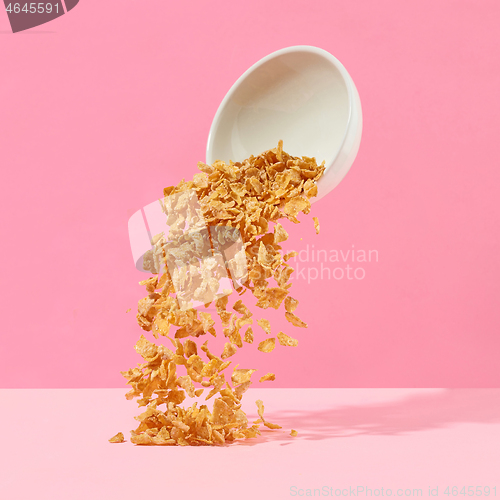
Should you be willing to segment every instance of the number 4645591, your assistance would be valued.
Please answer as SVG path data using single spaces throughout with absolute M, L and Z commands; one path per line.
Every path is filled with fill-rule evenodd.
M 471 486 L 465 487 L 465 486 L 460 489 L 456 486 L 450 487 L 451 486 L 447 486 L 443 493 L 448 496 L 460 496 L 458 495 L 467 496 L 491 496 L 496 496 L 497 492 L 496 490 L 496 486 L 491 487 L 487 486 L 477 486 L 475 487 Z
M 26 3 L 22 5 L 18 3 L 8 4 L 6 9 L 8 13 L 29 13 L 33 14 L 37 13 L 41 14 L 46 13 L 50 14 L 54 9 L 58 14 L 59 6 L 58 2 L 53 5 L 50 3 Z

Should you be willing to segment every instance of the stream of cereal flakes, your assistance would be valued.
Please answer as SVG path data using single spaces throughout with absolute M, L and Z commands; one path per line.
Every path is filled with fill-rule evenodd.
M 283 255 L 280 243 L 288 239 L 288 234 L 278 220 L 285 218 L 297 224 L 299 211 L 307 215 L 311 208 L 310 198 L 317 195 L 317 182 L 324 171 L 324 163 L 317 165 L 315 158 L 291 156 L 282 150 L 283 144 L 280 140 L 278 147 L 236 163 L 217 161 L 211 166 L 200 162 L 192 180 L 164 189 L 162 205 L 170 231 L 153 236 L 153 249 L 144 257 L 144 269 L 153 273 L 152 277 L 140 282 L 149 294 L 139 301 L 137 319 L 140 327 L 155 338 L 167 337 L 172 349 L 153 343 L 142 334 L 135 347 L 144 362 L 122 374 L 132 388 L 126 395 L 127 399 L 139 398 L 138 405 L 146 410 L 135 418 L 141 423 L 131 434 L 131 442 L 138 445 L 218 445 L 258 436 L 260 424 L 272 429 L 282 428 L 264 419 L 264 402 L 256 401 L 259 418 L 251 426 L 241 407 L 242 396 L 252 383 L 253 369 L 233 368 L 229 381 L 224 377 L 239 349 L 254 342 L 252 313 L 239 297 L 228 310 L 230 291 L 227 287 L 220 291 L 220 280 L 228 275 L 233 289 L 240 296 L 249 289 L 262 309 L 284 307 L 286 319 L 296 327 L 307 328 L 306 324 L 294 314 L 299 302 L 289 295 L 292 268 L 287 262 L 296 252 Z M 227 341 L 219 357 L 209 351 L 208 340 L 202 344 L 197 340 L 208 333 L 216 337 L 215 322 L 210 312 L 199 312 L 195 304 L 208 305 L 214 301 Z M 199 398 L 206 391 L 206 401 L 214 398 L 212 410 L 206 405 L 195 402 L 186 408 L 180 405 L 188 398 Z M 275 349 L 276 339 L 272 336 L 259 343 L 257 349 L 265 354 Z M 279 331 L 277 339 L 281 346 L 297 346 L 299 341 Z M 264 318 L 255 322 L 267 335 L 271 335 L 271 323 Z M 269 373 L 260 378 L 258 382 L 273 381 L 276 375 Z M 124 434 L 118 433 L 109 442 L 124 442 Z M 319 234 L 319 222 L 315 216 L 314 225 Z M 229 251 L 239 242 L 239 251 Z M 227 261 L 216 258 L 223 253 Z M 171 337 L 171 327 L 177 329 Z

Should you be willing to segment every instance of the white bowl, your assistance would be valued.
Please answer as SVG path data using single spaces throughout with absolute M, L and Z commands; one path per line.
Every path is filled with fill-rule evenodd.
M 220 104 L 212 123 L 207 144 L 206 161 L 210 164 L 217 160 L 230 161 L 239 161 L 277 146 L 280 139 L 284 141 L 283 149 L 291 155 L 315 157 L 318 162 L 325 160 L 326 171 L 318 184 L 318 196 L 310 201 L 317 201 L 339 184 L 353 163 L 359 148 L 362 130 L 362 115 L 360 99 L 353 81 L 343 65 L 327 51 L 313 46 L 294 46 L 279 50 L 266 56 L 251 67 L 235 82 Z

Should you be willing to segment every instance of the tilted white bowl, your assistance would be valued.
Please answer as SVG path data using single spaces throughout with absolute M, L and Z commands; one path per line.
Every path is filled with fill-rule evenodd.
M 291 155 L 315 157 L 318 162 L 325 160 L 326 171 L 318 184 L 318 196 L 310 201 L 317 201 L 338 185 L 353 164 L 359 148 L 362 130 L 362 115 L 360 99 L 353 81 L 343 65 L 327 51 L 313 46 L 293 46 L 273 52 L 253 65 L 235 82 L 222 101 L 212 122 L 207 144 L 206 161 L 210 164 L 217 160 L 230 161 L 239 161 L 275 147 L 281 138 L 284 142 L 283 149 Z

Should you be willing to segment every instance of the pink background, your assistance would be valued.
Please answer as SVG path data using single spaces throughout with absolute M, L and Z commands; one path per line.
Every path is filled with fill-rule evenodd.
M 211 120 L 227 90 L 246 68 L 272 51 L 295 44 L 315 45 L 330 51 L 347 67 L 359 90 L 364 112 L 364 134 L 357 162 L 339 187 L 313 207 L 323 229 L 317 237 L 309 219 L 290 229 L 288 248 L 354 249 L 378 250 L 378 262 L 366 263 L 364 280 L 296 280 L 292 292 L 301 302 L 297 314 L 310 324 L 309 330 L 294 330 L 282 318 L 273 325 L 301 339 L 299 349 L 278 348 L 271 354 L 262 354 L 249 345 L 239 353 L 240 365 L 277 373 L 276 387 L 466 387 L 499 385 L 499 242 L 498 163 L 500 56 L 497 32 L 500 10 L 498 1 L 344 1 L 138 2 L 83 0 L 70 14 L 25 33 L 11 35 L 6 13 L 0 9 L 0 150 L 3 179 L 0 185 L 2 212 L 0 386 L 5 387 L 123 387 L 124 381 L 119 373 L 140 361 L 132 348 L 141 333 L 133 314 L 143 291 L 136 283 L 145 276 L 133 268 L 126 225 L 131 213 L 160 196 L 163 187 L 191 177 L 203 156 Z

